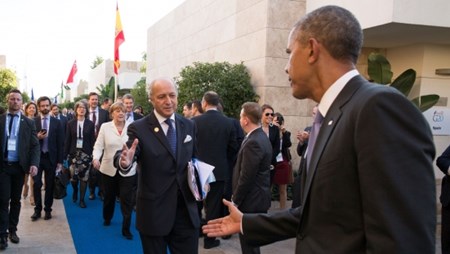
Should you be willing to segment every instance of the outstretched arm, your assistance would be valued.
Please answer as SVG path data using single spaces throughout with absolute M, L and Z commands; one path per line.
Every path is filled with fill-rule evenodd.
M 224 199 L 223 198 L 223 202 L 228 208 L 230 215 L 217 219 L 208 221 L 208 224 L 202 227 L 203 232 L 209 237 L 215 237 L 229 235 L 240 232 L 243 213 L 239 211 L 237 207 L 235 207 L 233 203 Z

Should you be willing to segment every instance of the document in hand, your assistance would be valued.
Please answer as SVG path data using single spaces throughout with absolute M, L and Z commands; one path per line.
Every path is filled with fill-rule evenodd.
M 195 158 L 193 158 L 188 164 L 188 184 L 196 200 L 200 201 L 205 199 L 210 188 L 209 183 L 217 181 L 216 180 L 212 170 L 216 167 L 201 161 Z

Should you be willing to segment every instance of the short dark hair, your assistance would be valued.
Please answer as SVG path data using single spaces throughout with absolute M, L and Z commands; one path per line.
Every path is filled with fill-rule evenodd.
M 52 102 L 51 101 L 49 97 L 45 96 L 40 96 L 42 97 L 39 97 L 37 101 L 37 105 L 39 106 L 42 101 L 44 101 L 48 100 L 50 105 L 51 105 Z
M 192 104 L 194 104 L 190 101 L 187 102 L 183 105 L 186 106 L 190 111 L 192 108 Z
M 51 103 L 50 109 L 53 109 L 54 107 L 58 107 L 59 109 L 59 105 L 55 103 L 53 103 L 52 105 Z
M 268 104 L 263 104 L 261 107 L 261 115 L 262 113 L 263 112 L 267 109 L 271 109 L 274 113 L 274 110 L 272 106 Z
M 89 100 L 91 96 L 97 96 L 98 99 L 99 95 L 95 92 L 91 92 L 88 94 L 88 98 Z
M 349 60 L 356 65 L 363 43 L 363 35 L 361 27 L 358 21 L 351 12 L 341 7 L 329 5 L 319 8 L 307 14 L 294 25 L 294 31 L 297 40 L 303 45 L 311 38 L 314 38 L 321 43 L 332 57 L 337 60 Z
M 8 93 L 7 96 L 7 100 L 8 100 L 11 93 L 17 93 L 21 95 L 22 97 L 22 94 L 20 90 L 16 88 L 13 88 L 15 89 L 11 89 Z
M 254 102 L 246 102 L 242 105 L 243 113 L 253 124 L 259 124 L 261 120 L 262 110 L 261 106 L 258 103 Z
M 201 113 L 203 113 L 203 108 L 202 110 L 201 102 L 198 100 L 194 100 L 192 103 L 192 107 L 194 107 Z
M 216 92 L 212 91 L 208 91 L 204 93 L 203 100 L 209 105 L 214 106 L 218 106 L 219 102 L 220 102 L 220 98 L 218 94 Z

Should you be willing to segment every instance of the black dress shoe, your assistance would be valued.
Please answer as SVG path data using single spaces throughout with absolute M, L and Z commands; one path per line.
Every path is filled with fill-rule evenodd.
M 20 242 L 20 238 L 17 235 L 15 231 L 11 231 L 9 234 L 9 239 L 10 239 L 12 243 L 16 243 L 16 244 Z
M 44 220 L 50 220 L 52 217 L 51 212 L 45 212 Z
M 123 228 L 122 233 L 122 234 L 126 239 L 131 240 L 133 239 L 133 235 L 131 233 L 128 229 L 124 230 Z
M 41 213 L 39 212 L 33 212 L 35 213 L 31 216 L 31 220 L 34 221 L 38 220 L 41 216 Z
M 86 208 L 87 207 L 84 201 L 80 201 L 80 207 L 82 208 Z
M 8 247 L 8 243 L 7 243 L 8 241 L 6 236 L 2 236 L 4 237 L 0 237 L 0 250 L 4 250 Z
M 78 198 L 77 192 L 74 192 L 72 198 L 73 203 L 76 203 Z
M 220 241 L 217 239 L 216 239 L 212 241 L 205 241 L 204 244 L 204 249 L 212 249 L 210 248 L 218 247 L 220 245 Z

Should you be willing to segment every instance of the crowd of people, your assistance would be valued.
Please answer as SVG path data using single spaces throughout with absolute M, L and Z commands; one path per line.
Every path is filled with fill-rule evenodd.
M 260 253 L 260 246 L 290 238 L 296 238 L 296 253 L 434 253 L 436 219 L 435 180 L 432 162 L 436 154 L 430 129 L 422 115 L 405 97 L 391 88 L 372 84 L 361 77 L 355 67 L 362 45 L 362 33 L 359 23 L 349 11 L 336 6 L 325 6 L 306 15 L 296 23 L 290 33 L 286 51 L 289 57 L 286 69 L 294 98 L 315 100 L 312 125 L 297 133 L 297 153 L 301 158 L 299 175 L 293 180 L 291 131 L 286 129 L 285 117 L 268 104 L 247 102 L 242 105 L 239 121 L 223 114 L 224 103 L 215 91 L 206 91 L 203 96 L 183 105 L 183 117 L 178 113 L 178 91 L 173 79 L 157 78 L 148 84 L 148 96 L 154 110 L 143 117 L 142 107 L 135 108 L 133 97 L 127 93 L 119 101 L 103 100 L 100 107 L 98 94 L 91 92 L 88 99 L 76 102 L 73 115 L 63 112 L 45 96 L 23 107 L 21 92 L 13 89 L 7 96 L 8 112 L 0 116 L 0 141 L 3 145 L 0 154 L 3 159 L 0 175 L 0 249 L 6 249 L 8 242 L 19 243 L 17 229 L 21 198 L 29 196 L 35 207 L 31 220 L 39 220 L 44 209 L 44 220 L 52 219 L 53 185 L 55 174 L 67 168 L 70 172 L 73 204 L 86 209 L 85 195 L 89 190 L 89 198 L 103 200 L 102 224 L 109 226 L 114 213 L 115 202 L 119 199 L 122 216 L 122 235 L 127 239 L 133 239 L 130 229 L 133 208 L 136 212 L 136 223 L 144 253 L 198 253 L 199 238 L 203 236 L 203 248 L 210 249 L 220 245 L 219 237 L 226 239 L 237 233 L 240 241 L 242 253 Z M 189 173 L 194 159 L 214 166 L 209 179 L 206 198 L 198 199 L 196 192 L 205 190 L 197 176 Z M 274 184 L 279 192 L 279 213 L 268 214 Z M 287 185 L 294 181 L 292 210 L 287 208 Z M 448 164 L 442 160 L 441 169 L 448 175 Z M 43 202 L 41 193 L 42 185 L 45 191 Z M 195 168 L 200 176 L 202 168 Z

